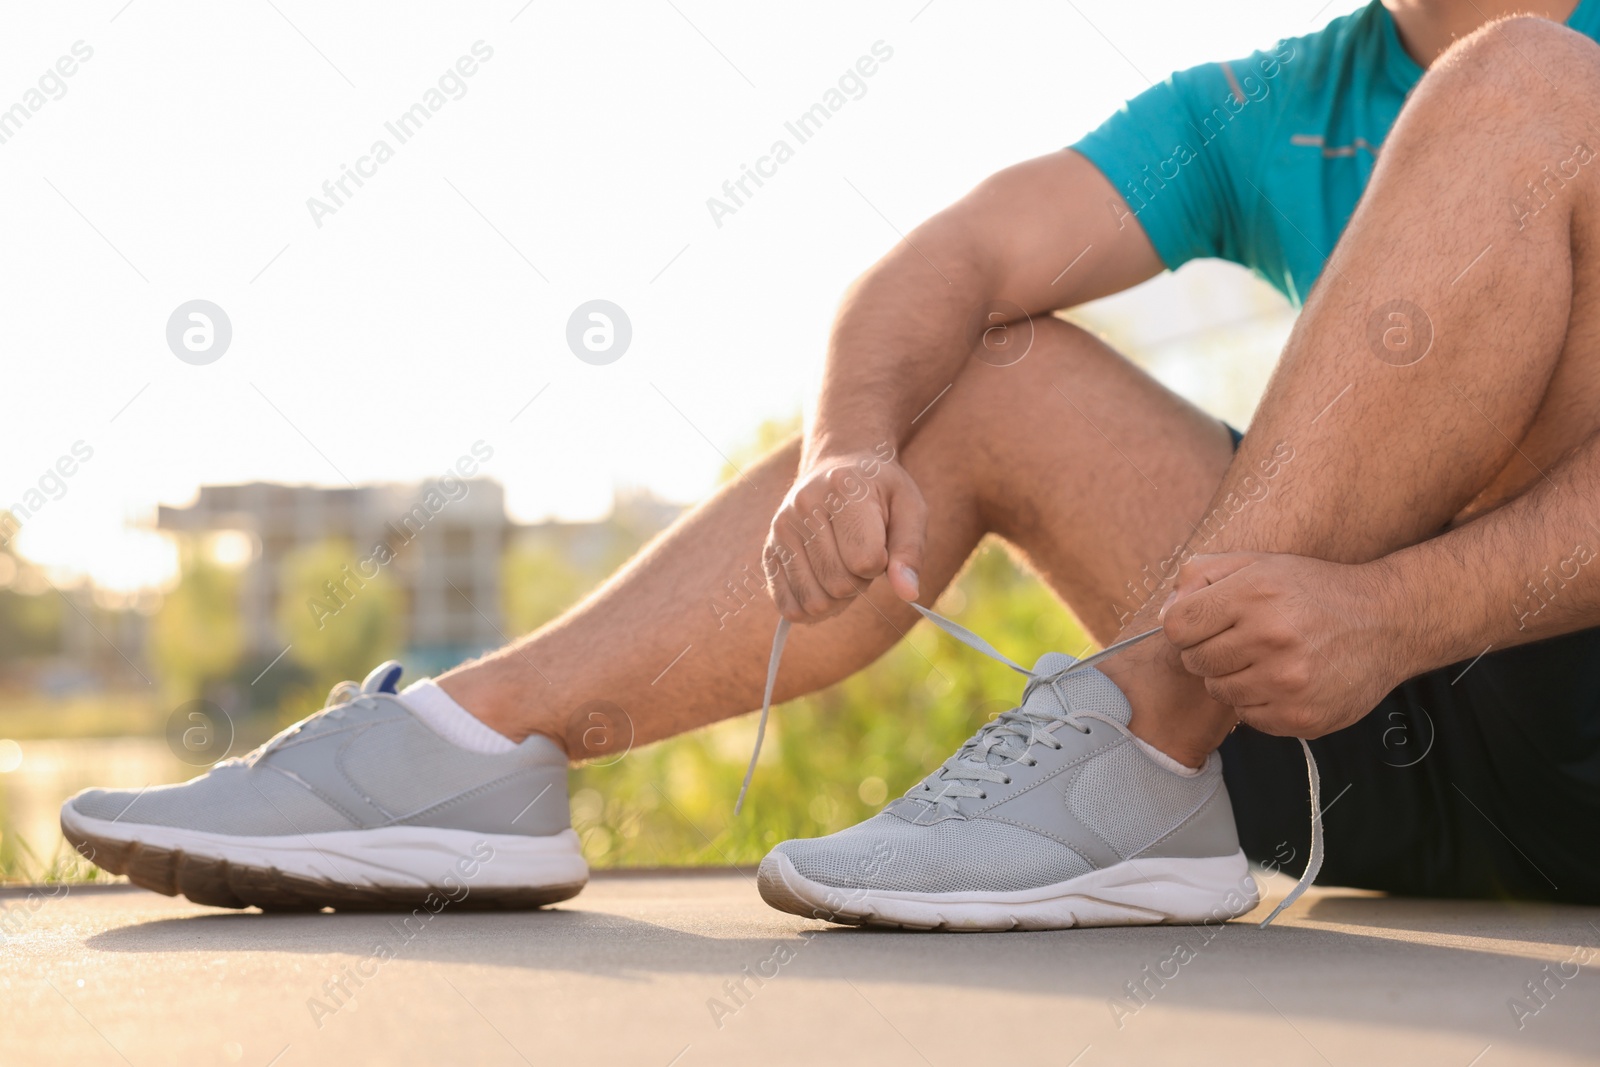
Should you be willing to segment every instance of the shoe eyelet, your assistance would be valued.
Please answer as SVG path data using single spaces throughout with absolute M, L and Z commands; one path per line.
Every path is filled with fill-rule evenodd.
M 1003 781 L 1002 784 L 1008 785 L 1011 784 L 1012 780 L 1008 775 Z
M 987 799 L 987 795 L 986 792 L 980 792 L 979 799 Z

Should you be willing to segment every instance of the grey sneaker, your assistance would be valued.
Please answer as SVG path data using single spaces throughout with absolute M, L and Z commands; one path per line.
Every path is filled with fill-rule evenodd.
M 552 741 L 534 734 L 509 753 L 488 755 L 467 751 L 442 739 L 413 714 L 395 693 L 401 665 L 391 661 L 374 670 L 360 687 L 342 682 L 323 710 L 286 730 L 246 757 L 226 760 L 191 782 L 136 791 L 87 790 L 64 803 L 60 819 L 64 836 L 96 865 L 148 889 L 214 906 L 302 909 L 429 907 L 534 907 L 569 898 L 581 890 L 589 873 L 569 821 L 565 754 Z
M 880 924 L 919 929 L 998 930 L 1219 921 L 1249 912 L 1260 899 L 1239 841 L 1217 754 L 1193 777 L 1177 773 L 1150 756 L 1127 729 L 1131 708 L 1114 682 L 1093 668 L 1054 678 L 1073 658 L 1053 652 L 1038 660 L 1020 706 L 987 723 L 937 770 L 872 819 L 820 839 L 783 841 L 761 862 L 758 887 L 765 901 L 780 910 L 845 924 Z

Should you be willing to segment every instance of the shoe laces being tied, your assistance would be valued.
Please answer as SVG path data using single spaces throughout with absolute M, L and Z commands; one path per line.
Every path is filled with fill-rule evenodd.
M 1015 764 L 1031 766 L 1039 761 L 1030 753 L 1037 743 L 1057 750 L 1063 746 L 1047 728 L 1059 722 L 1086 734 L 1092 729 L 1085 720 L 1104 722 L 1131 739 L 1135 736 L 1122 723 L 1089 709 L 1073 709 L 1060 683 L 1073 664 L 1048 674 L 1037 674 L 1010 659 L 973 631 L 918 604 L 911 604 L 923 617 L 960 642 L 1010 667 L 1028 679 L 1020 704 L 985 724 L 937 771 L 942 788 L 936 793 L 926 779 L 907 792 L 906 797 L 945 810 L 958 810 L 957 798 L 987 798 L 982 783 L 1009 784 L 1010 777 L 1005 768 Z M 1307 740 L 1299 739 L 1307 766 L 1311 819 L 1311 842 L 1306 868 L 1294 888 L 1260 924 L 1263 929 L 1310 888 L 1321 868 L 1324 852 L 1320 797 L 1320 774 Z M 756 740 L 733 813 L 739 815 L 762 747 L 784 645 L 791 625 L 788 619 L 780 619 L 774 636 Z M 1029 700 L 1040 686 L 1048 686 L 1060 705 L 1052 709 L 1046 702 Z
M 303 731 L 312 724 L 327 719 L 342 719 L 345 707 L 354 704 L 368 704 L 372 698 L 363 693 L 360 683 L 344 680 L 333 686 L 321 710 L 281 730 L 253 751 L 242 756 L 220 761 L 216 767 L 241 764 L 250 766 Z

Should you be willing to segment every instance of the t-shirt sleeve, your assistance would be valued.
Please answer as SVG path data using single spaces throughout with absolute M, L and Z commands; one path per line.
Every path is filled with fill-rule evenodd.
M 1248 258 L 1240 204 L 1250 202 L 1248 183 L 1283 94 L 1275 84 L 1281 69 L 1276 53 L 1262 52 L 1230 63 L 1210 63 L 1173 74 L 1126 103 L 1103 124 L 1071 147 L 1094 163 L 1127 201 L 1167 268 L 1174 269 L 1193 258 L 1216 257 L 1243 263 Z

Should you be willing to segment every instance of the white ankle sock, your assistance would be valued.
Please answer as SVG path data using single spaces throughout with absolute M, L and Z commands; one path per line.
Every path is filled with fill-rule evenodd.
M 399 694 L 403 702 L 420 719 L 444 739 L 466 750 L 487 754 L 510 752 L 517 747 L 513 741 L 486 725 L 457 702 L 431 679 L 425 678 L 410 684 Z
M 1186 777 L 1192 777 L 1201 773 L 1202 768 L 1192 768 L 1182 764 L 1140 738 L 1132 738 L 1141 748 L 1150 757 L 1159 765 L 1171 772 Z

